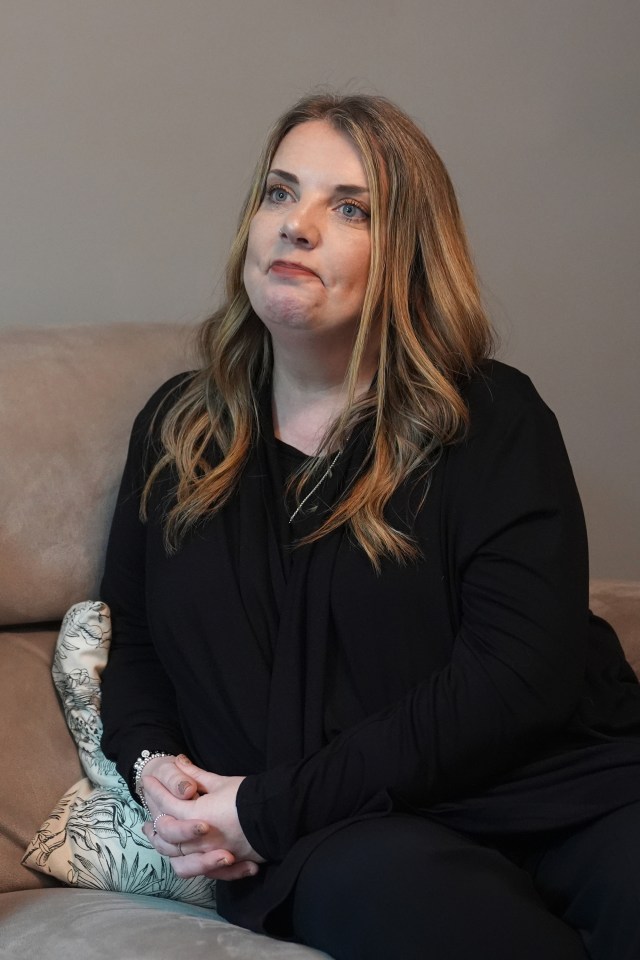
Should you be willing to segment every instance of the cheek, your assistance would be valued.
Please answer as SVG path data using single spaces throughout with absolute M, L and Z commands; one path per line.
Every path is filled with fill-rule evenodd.
M 248 294 L 251 299 L 251 293 L 259 279 L 259 265 L 261 261 L 260 248 L 260 231 L 254 228 L 255 219 L 250 227 L 243 271 L 243 281 Z
M 251 263 L 255 262 L 257 256 L 258 240 L 258 231 L 255 225 L 255 217 L 249 229 L 245 262 L 245 269 L 247 263 Z
M 357 251 L 353 251 L 348 264 L 348 270 L 346 271 L 350 285 L 353 291 L 363 296 L 365 291 L 368 279 L 370 262 L 370 248 L 368 244 Z
M 245 261 L 249 266 L 261 264 L 266 255 L 266 234 L 265 227 L 259 210 L 254 216 L 250 224 L 247 241 L 247 249 Z

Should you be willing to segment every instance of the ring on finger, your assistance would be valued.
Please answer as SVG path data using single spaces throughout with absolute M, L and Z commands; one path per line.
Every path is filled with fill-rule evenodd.
M 154 836 L 158 834 L 157 825 L 158 821 L 163 817 L 167 816 L 167 814 L 161 811 L 153 820 L 152 828 L 152 832 Z
M 177 846 L 180 856 L 185 856 L 185 855 L 182 849 L 182 844 L 178 842 Z

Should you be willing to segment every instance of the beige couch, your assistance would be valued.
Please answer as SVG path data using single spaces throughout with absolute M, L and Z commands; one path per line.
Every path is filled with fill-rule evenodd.
M 0 332 L 0 469 L 2 500 L 0 527 L 0 648 L 3 655 L 0 688 L 2 770 L 0 816 L 0 958 L 67 960 L 195 958 L 248 960 L 324 956 L 316 951 L 255 936 L 222 921 L 209 911 L 155 898 L 66 888 L 20 865 L 25 846 L 67 788 L 81 776 L 79 763 L 51 682 L 50 664 L 60 618 L 72 603 L 96 597 L 107 530 L 132 418 L 153 389 L 170 375 L 188 367 L 186 331 L 177 327 L 130 325 Z M 605 581 L 593 582 L 592 605 L 616 626 L 634 667 L 640 671 L 640 584 Z

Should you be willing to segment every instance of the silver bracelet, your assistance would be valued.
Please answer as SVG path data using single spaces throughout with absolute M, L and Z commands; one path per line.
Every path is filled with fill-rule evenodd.
M 150 812 L 141 783 L 141 779 L 144 768 L 150 761 L 158 757 L 162 757 L 171 756 L 171 754 L 160 751 L 152 752 L 146 749 L 144 749 L 133 765 L 134 781 L 133 787 L 134 792 L 140 800 L 140 804 L 148 816 L 150 816 Z

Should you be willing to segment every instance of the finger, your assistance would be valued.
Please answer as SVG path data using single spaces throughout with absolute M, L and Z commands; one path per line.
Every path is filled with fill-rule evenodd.
M 207 849 L 216 844 L 220 845 L 220 832 L 204 821 L 195 819 L 187 820 L 182 820 L 171 817 L 162 817 L 157 826 L 163 828 L 158 830 L 164 840 L 174 844 L 191 842 L 196 841 L 195 845 L 192 843 L 193 849 Z
M 181 754 L 176 757 L 174 762 L 176 769 L 196 781 L 198 788 L 205 788 L 206 791 L 211 791 L 216 785 L 221 778 L 216 774 L 210 772 L 199 767 L 183 754 Z
M 259 869 L 257 865 L 251 861 L 241 861 L 229 867 L 222 867 L 218 870 L 205 874 L 208 879 L 230 881 L 249 878 L 256 875 Z
M 163 812 L 159 811 L 155 814 L 152 810 L 150 813 L 150 819 L 142 826 L 147 828 L 147 836 L 156 836 L 160 829 L 161 822 L 169 818 L 169 815 Z
M 142 829 L 146 836 L 155 844 L 157 836 L 166 843 L 174 845 L 187 841 L 201 840 L 200 844 L 196 843 L 193 849 L 211 849 L 217 842 L 219 846 L 219 832 L 212 829 L 207 823 L 197 820 L 180 821 L 165 813 L 160 813 L 151 821 L 146 821 L 143 825 Z M 205 845 L 202 841 L 205 837 L 208 841 Z
M 212 835 L 218 832 L 210 830 L 205 823 L 206 830 L 203 834 L 196 829 L 191 830 L 188 835 L 189 839 L 181 841 L 177 838 L 183 830 L 175 830 L 176 826 L 181 827 L 183 822 L 177 821 L 167 816 L 163 816 L 157 820 L 155 833 L 152 822 L 148 821 L 142 826 L 142 831 L 157 852 L 164 856 L 171 857 L 182 857 L 196 853 L 208 853 L 218 865 L 225 866 L 235 863 L 235 857 L 230 851 L 219 847 L 219 839 Z M 163 828 L 163 834 L 159 829 L 163 821 L 167 821 L 169 826 L 174 826 L 174 831 Z M 201 825 L 197 821 L 189 824 L 196 828 Z M 175 836 L 175 841 L 169 840 L 169 835 Z
M 167 814 L 160 813 L 155 816 L 153 820 L 146 820 L 142 827 L 142 831 L 150 842 L 151 842 L 155 845 L 157 838 L 161 838 L 161 833 L 160 833 L 162 821 L 170 818 Z
M 205 847 L 196 841 L 184 842 L 175 844 L 168 841 L 158 835 L 151 840 L 157 852 L 164 856 L 172 858 L 183 858 L 196 855 L 202 856 L 207 855 L 207 863 L 213 863 L 217 866 L 229 866 L 235 863 L 236 859 L 232 852 L 227 849 L 210 843 Z
M 155 776 L 175 797 L 182 799 L 191 799 L 197 792 L 197 784 L 194 778 L 187 775 L 176 765 L 176 758 L 172 757 L 169 762 L 154 767 L 153 771 L 149 770 L 147 774 Z
M 143 786 L 146 799 L 150 807 L 171 815 L 172 817 L 189 818 L 188 813 L 191 800 L 183 800 L 176 797 L 153 775 L 145 776 Z
M 205 875 L 212 879 L 236 879 L 255 875 L 258 869 L 257 865 L 249 861 L 241 861 L 237 863 L 229 862 L 229 856 L 228 852 L 218 850 L 208 852 L 204 854 L 191 854 L 186 856 L 171 858 L 171 865 L 176 875 L 182 878 L 187 878 Z
M 160 815 L 154 822 L 148 821 L 143 825 L 142 830 L 149 841 L 159 853 L 165 856 L 183 856 L 193 853 L 203 853 L 220 848 L 223 839 L 221 832 L 202 821 L 195 820 L 189 821 L 180 821 L 168 815 Z M 230 863 L 235 861 L 234 856 L 225 849 L 219 856 L 226 855 Z

